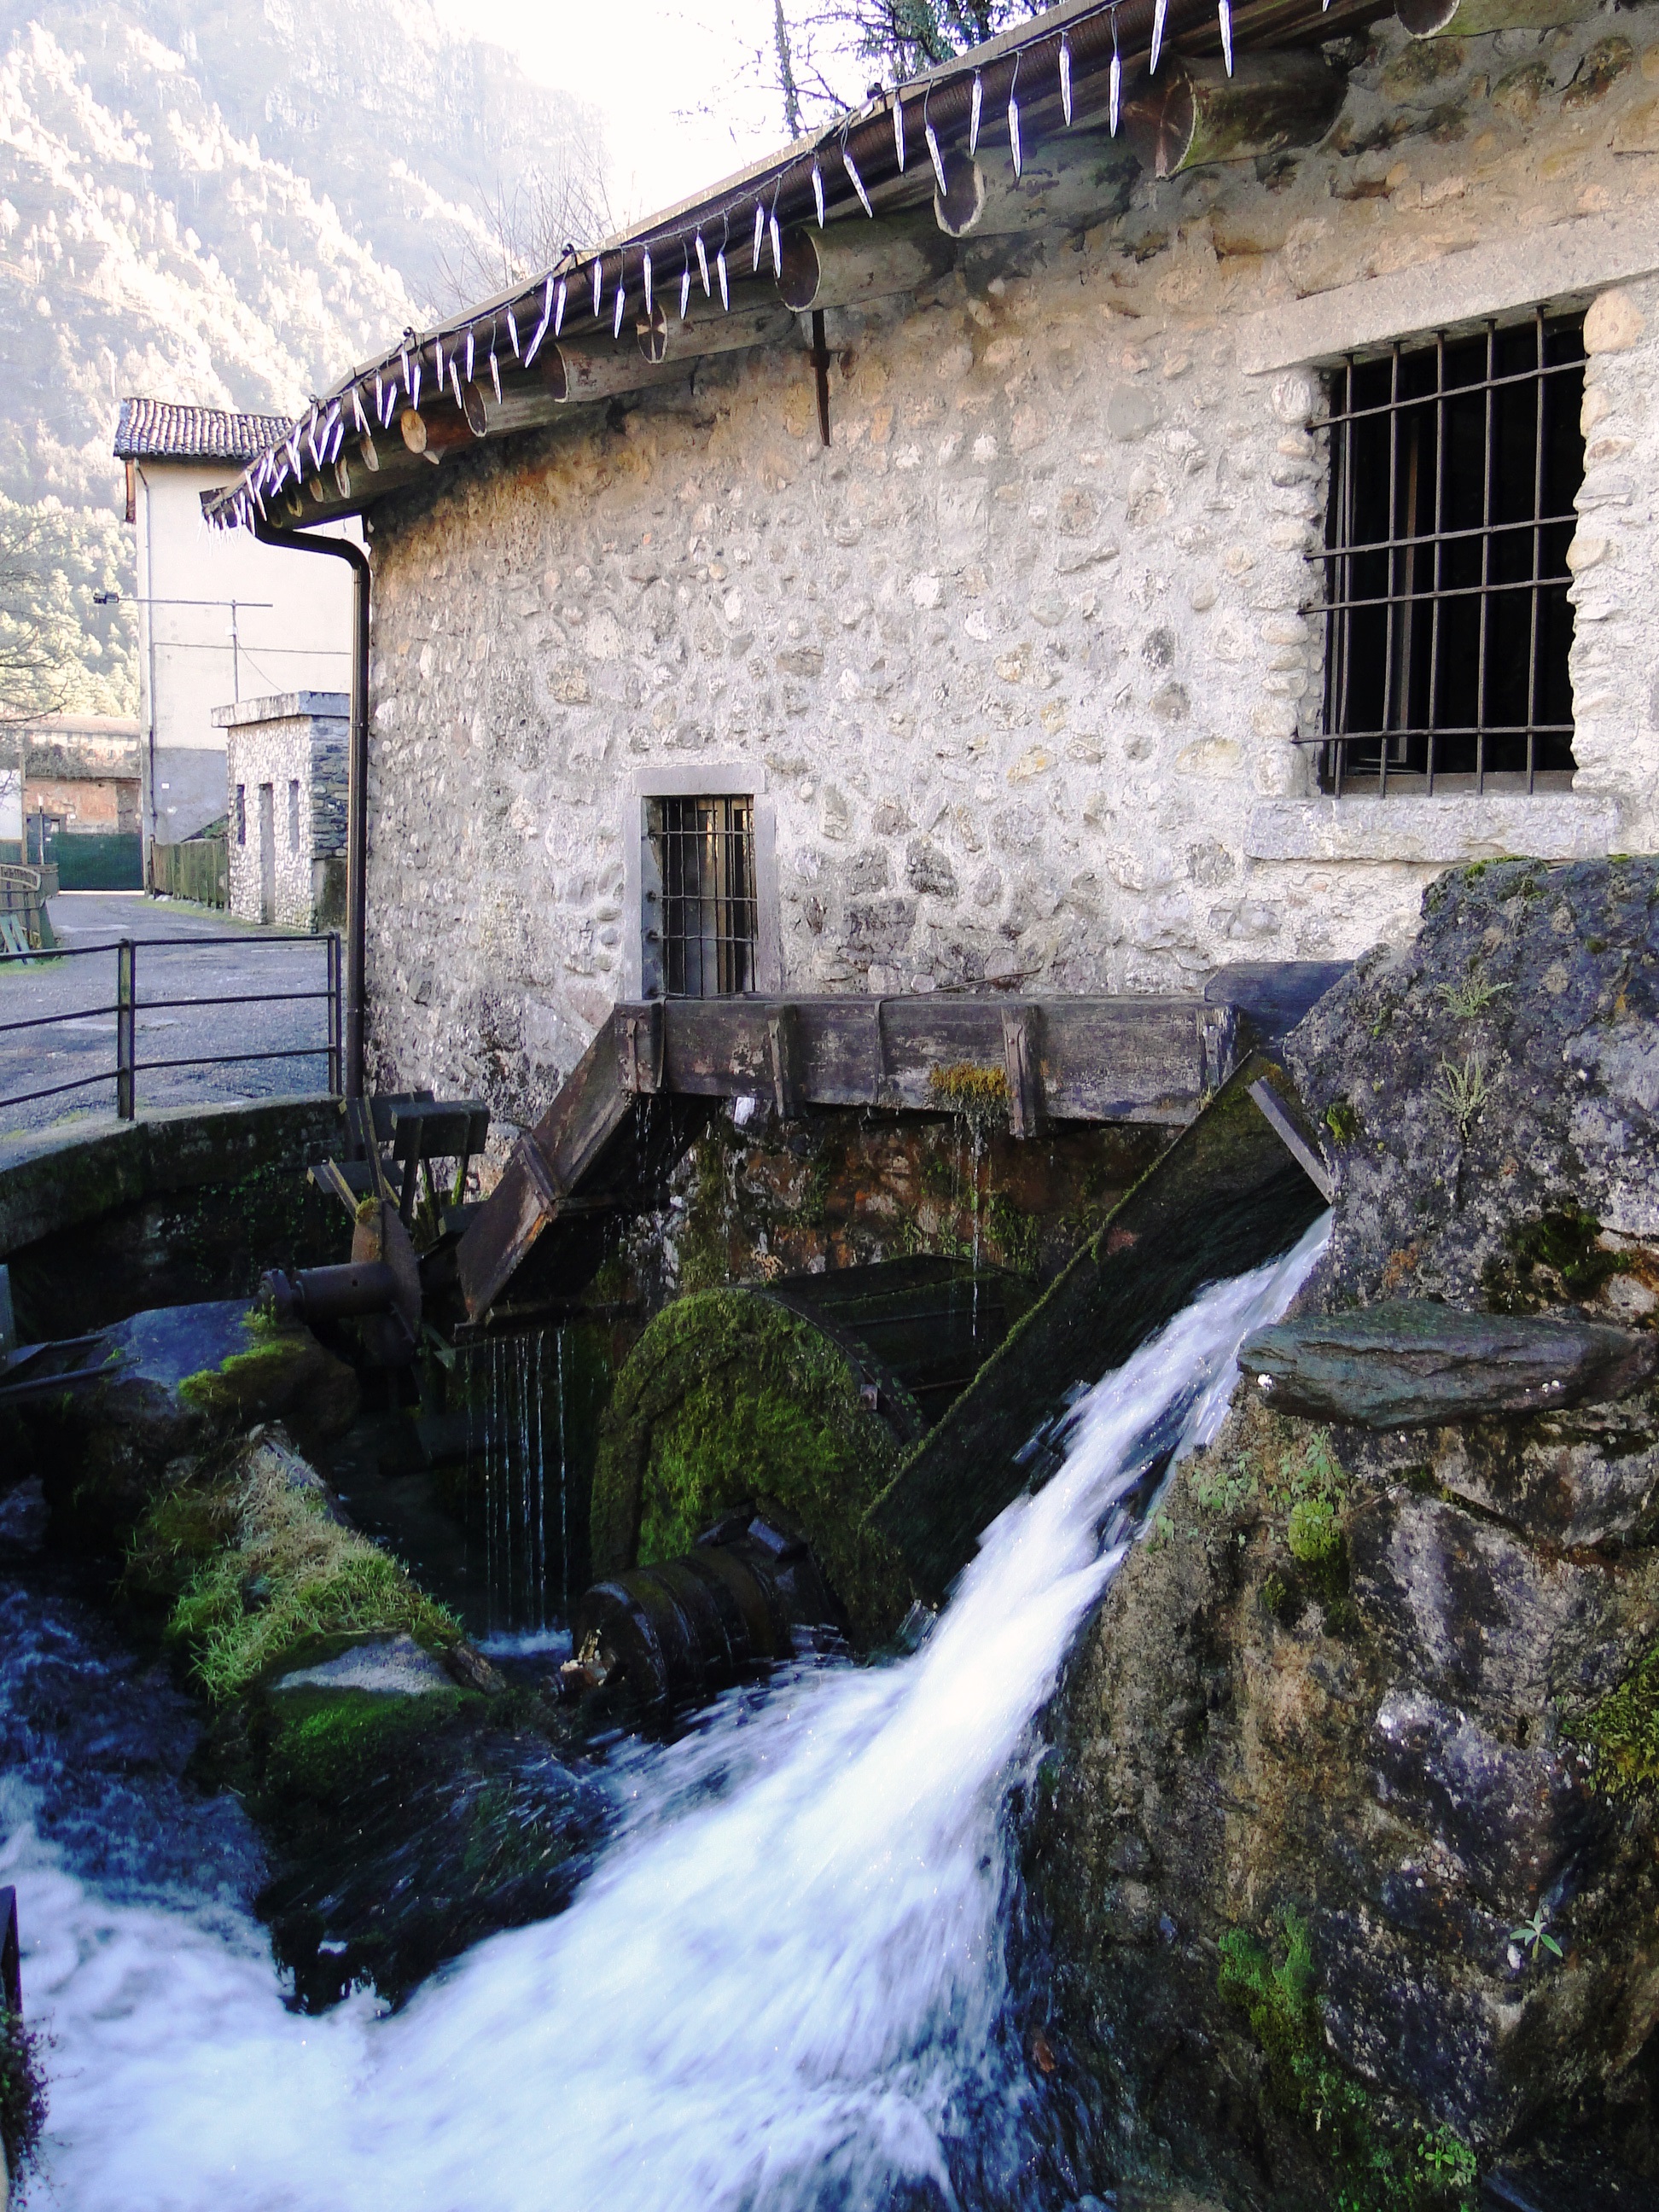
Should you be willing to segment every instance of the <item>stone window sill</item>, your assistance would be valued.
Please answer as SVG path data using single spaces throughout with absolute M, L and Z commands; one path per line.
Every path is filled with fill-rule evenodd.
M 1387 861 L 1442 865 L 1515 855 L 1555 860 L 1601 857 L 1618 845 L 1619 811 L 1614 801 L 1594 795 L 1559 792 L 1518 794 L 1318 798 L 1261 801 L 1250 810 L 1244 847 L 1249 859 L 1273 861 Z

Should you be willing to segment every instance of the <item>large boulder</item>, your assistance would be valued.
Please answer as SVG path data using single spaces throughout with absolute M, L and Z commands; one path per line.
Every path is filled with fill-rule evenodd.
M 1475 2165 L 1508 2173 L 1506 2203 L 1624 2205 L 1659 2202 L 1659 1056 L 1651 1042 L 1659 952 L 1650 917 L 1653 861 L 1561 866 L 1516 863 L 1462 872 L 1431 886 L 1416 941 L 1364 959 L 1291 1034 L 1286 1056 L 1326 1136 L 1337 1189 L 1330 1244 L 1287 1322 L 1249 1346 L 1232 1413 L 1216 1443 L 1176 1474 L 1153 1529 L 1110 1585 L 1048 1717 L 1051 1744 L 1026 1844 L 1052 2043 L 1096 2113 L 1113 2114 L 1099 2179 L 1161 2168 L 1217 2188 L 1231 2208 L 1473 2204 Z

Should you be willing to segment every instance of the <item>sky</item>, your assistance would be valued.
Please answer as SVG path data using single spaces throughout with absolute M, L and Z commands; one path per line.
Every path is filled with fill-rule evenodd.
M 481 25 L 475 0 L 441 0 L 447 20 L 507 47 L 538 80 L 591 100 L 603 112 L 618 216 L 633 219 L 681 199 L 787 142 L 781 99 L 761 76 L 773 52 L 773 0 L 544 0 L 539 7 L 514 0 Z M 868 69 L 849 62 L 844 97 L 861 95 Z

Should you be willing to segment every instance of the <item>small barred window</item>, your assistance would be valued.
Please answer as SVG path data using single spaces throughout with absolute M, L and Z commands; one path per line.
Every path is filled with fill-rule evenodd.
M 1333 793 L 1532 790 L 1569 784 L 1573 769 L 1567 552 L 1576 526 L 1575 499 L 1583 475 L 1582 317 L 1548 318 L 1540 310 L 1527 322 L 1346 362 L 1329 380 L 1330 490 L 1325 551 L 1325 719 L 1320 753 L 1322 788 Z
M 647 802 L 647 831 L 656 865 L 657 885 L 647 893 L 647 949 L 657 957 L 647 963 L 667 996 L 700 998 L 743 994 L 754 989 L 757 912 L 756 889 L 753 799 L 748 796 L 654 798 Z

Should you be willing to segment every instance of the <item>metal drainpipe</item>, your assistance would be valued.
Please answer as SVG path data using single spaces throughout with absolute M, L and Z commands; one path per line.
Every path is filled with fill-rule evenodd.
M 349 1099 L 363 1096 L 365 1006 L 368 726 L 371 568 L 364 552 L 347 539 L 310 535 L 309 532 L 279 532 L 256 520 L 253 534 L 263 544 L 345 560 L 352 568 L 355 580 L 351 710 L 348 789 L 348 854 L 344 1091 Z
M 145 635 L 145 653 L 147 664 L 149 825 L 148 848 L 143 853 L 146 895 L 151 890 L 153 874 L 153 848 L 157 841 L 158 808 L 155 782 L 156 757 L 156 663 L 153 606 L 144 604 L 139 610 Z M 155 598 L 152 496 L 148 477 L 135 463 L 135 476 L 143 487 L 144 510 L 144 556 L 142 597 L 145 601 Z

